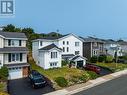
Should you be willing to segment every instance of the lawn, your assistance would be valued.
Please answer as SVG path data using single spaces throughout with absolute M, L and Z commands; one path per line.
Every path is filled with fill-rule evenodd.
M 9 95 L 5 92 L 4 92 L 6 84 L 5 82 L 1 83 L 0 84 L 0 95 Z
M 77 69 L 78 68 L 71 68 L 65 67 L 53 69 L 44 70 L 44 69 L 40 67 L 35 64 L 31 64 L 32 69 L 39 71 L 40 73 L 46 76 L 50 79 L 54 80 L 54 78 L 59 77 L 63 77 L 64 75 L 64 77 L 76 75 L 79 76 L 83 74 L 84 74 L 85 71 Z
M 67 86 L 73 85 L 78 83 L 82 83 L 88 81 L 90 79 L 94 79 L 98 77 L 98 75 L 94 72 L 93 72 L 82 70 L 75 68 L 70 68 L 66 66 L 59 68 L 57 68 L 45 70 L 42 68 L 36 65 L 31 55 L 31 53 L 28 58 L 32 70 L 36 70 L 41 73 L 41 74 L 45 76 L 52 81 L 54 88 L 59 89 L 58 83 L 56 83 L 56 79 L 58 78 L 62 79 L 58 81 L 62 83 L 63 83 L 64 78 L 67 82 Z
M 114 72 L 116 72 L 122 70 L 127 69 L 127 64 L 117 63 L 96 63 L 97 65 L 109 68 L 111 70 Z

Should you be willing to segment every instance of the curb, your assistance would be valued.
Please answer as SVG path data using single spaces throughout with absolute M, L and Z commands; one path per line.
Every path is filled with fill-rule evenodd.
M 70 90 L 67 88 L 60 90 L 52 92 L 51 92 L 43 95 L 70 95 L 80 92 L 84 90 L 86 90 L 93 87 L 101 84 L 109 81 L 119 77 L 127 74 L 127 69 L 122 71 L 121 71 L 107 75 L 100 77 L 94 80 L 90 80 L 87 82 L 82 84 L 85 84 L 89 82 L 91 84 L 82 87 L 78 86 L 80 87 L 73 89 L 75 90 Z M 76 85 L 70 87 L 68 88 L 72 88 Z

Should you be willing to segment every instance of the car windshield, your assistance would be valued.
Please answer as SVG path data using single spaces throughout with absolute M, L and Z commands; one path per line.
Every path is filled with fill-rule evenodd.
M 41 82 L 43 82 L 44 81 L 44 77 L 42 76 L 34 76 L 34 79 L 36 83 Z

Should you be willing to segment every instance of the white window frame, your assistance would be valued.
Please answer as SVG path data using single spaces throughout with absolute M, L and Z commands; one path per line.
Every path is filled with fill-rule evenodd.
M 69 47 L 67 47 L 67 52 L 69 52 Z
M 50 62 L 50 67 L 57 67 L 58 63 L 59 62 Z
M 58 53 L 56 52 L 51 52 L 51 59 L 55 59 L 58 58 Z
M 67 45 L 69 45 L 69 41 L 67 41 Z
M 63 47 L 63 52 L 65 52 L 65 47 Z
M 80 42 L 75 42 L 75 46 L 77 47 L 80 46 Z
M 65 41 L 63 41 L 63 45 L 65 45 Z
M 79 55 L 80 53 L 80 51 L 75 51 L 75 55 Z M 77 52 L 78 52 L 78 53 L 77 54 Z
M 43 41 L 40 41 L 40 46 L 43 46 Z
M 20 53 L 12 53 L 11 56 L 11 62 L 21 61 L 20 60 Z M 13 58 L 14 58 L 14 59 L 13 60 Z

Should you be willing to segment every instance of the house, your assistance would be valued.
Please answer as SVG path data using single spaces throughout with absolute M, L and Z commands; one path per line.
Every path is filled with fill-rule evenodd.
M 61 67 L 61 61 L 62 59 L 67 60 L 68 60 L 76 55 L 83 56 L 83 40 L 79 37 L 73 34 L 68 34 L 66 35 L 54 37 L 44 37 L 39 39 L 33 40 L 32 48 L 33 52 L 31 53 L 33 53 L 33 57 L 37 64 L 38 65 L 44 68 L 45 69 L 47 69 L 57 67 Z M 86 63 L 82 61 L 80 63 L 83 65 Z
M 97 38 L 91 37 L 86 38 L 80 37 L 84 40 L 83 45 L 83 56 L 89 59 L 94 56 L 98 56 L 104 53 L 104 42 L 101 40 Z
M 15 79 L 22 78 L 28 76 L 28 70 L 29 64 L 27 62 L 27 57 L 28 49 L 26 47 L 26 43 L 27 39 L 24 33 L 8 32 L 2 32 L 1 30 L 0 35 L 0 67 L 5 66 L 3 65 L 7 66 L 7 67 L 9 70 L 9 77 L 7 78 L 11 79 Z
M 106 54 L 109 54 L 113 56 L 114 57 L 115 56 L 115 52 L 117 52 L 117 56 L 123 56 L 123 52 L 124 52 L 121 46 L 117 41 L 112 40 L 108 39 L 110 40 L 105 40 L 104 49 L 105 47 Z

